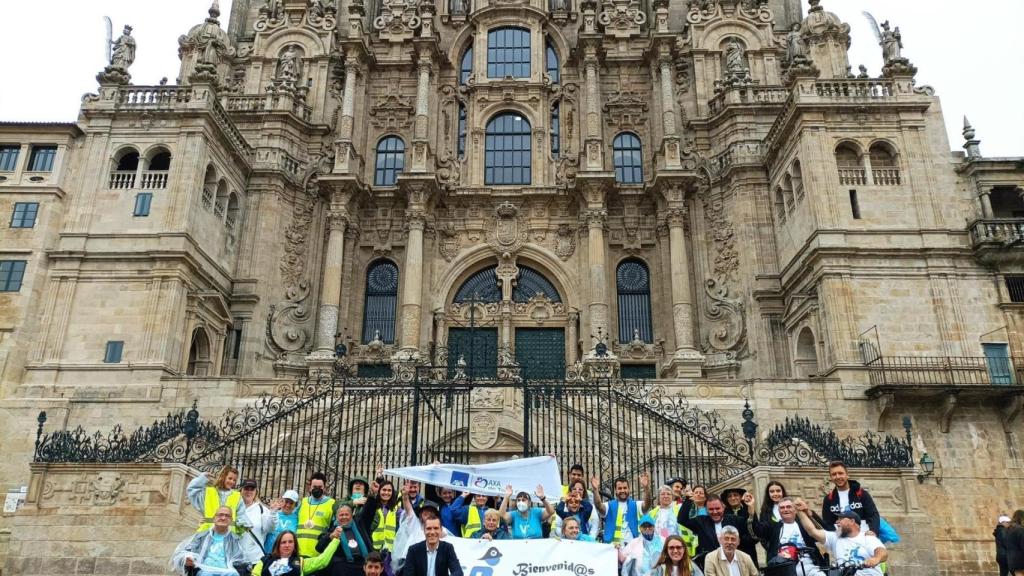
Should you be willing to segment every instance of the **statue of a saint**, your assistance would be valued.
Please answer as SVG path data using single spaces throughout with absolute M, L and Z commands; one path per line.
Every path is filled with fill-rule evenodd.
M 135 39 L 131 37 L 132 27 L 127 25 L 123 29 L 123 35 L 113 43 L 110 62 L 111 67 L 125 69 L 129 68 L 134 61 L 136 50 L 136 43 Z
M 897 26 L 894 30 L 890 30 L 890 25 L 888 21 L 881 23 L 881 33 L 880 42 L 883 52 L 883 61 L 886 63 L 896 60 L 901 59 L 901 49 L 903 48 L 900 31 Z
M 278 76 L 283 79 L 292 80 L 298 79 L 299 73 L 299 68 L 298 55 L 293 46 L 289 45 L 285 51 L 281 56 L 279 62 Z
M 796 60 L 807 56 L 807 47 L 801 34 L 801 23 L 794 23 L 786 38 L 787 50 L 787 60 L 792 63 Z
M 738 40 L 731 38 L 726 48 L 726 70 L 729 75 L 743 75 L 749 72 L 745 57 L 745 50 Z

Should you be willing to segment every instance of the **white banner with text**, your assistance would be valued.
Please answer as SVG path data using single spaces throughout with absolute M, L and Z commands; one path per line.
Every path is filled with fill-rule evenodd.
M 505 496 L 505 486 L 511 484 L 513 488 L 513 494 L 523 491 L 533 496 L 538 484 L 543 486 L 545 495 L 552 497 L 553 503 L 561 497 L 561 480 L 556 459 L 550 456 L 531 457 L 479 465 L 437 464 L 387 469 L 385 473 L 440 487 L 448 487 L 460 492 L 464 491 L 491 496 Z
M 618 560 L 616 548 L 609 544 L 547 539 L 517 540 L 504 540 L 494 541 L 446 537 L 445 541 L 453 544 L 465 576 L 617 576 Z

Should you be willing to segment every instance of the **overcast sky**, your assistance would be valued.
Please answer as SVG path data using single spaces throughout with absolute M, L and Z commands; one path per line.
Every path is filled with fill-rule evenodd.
M 1020 26 L 1024 19 L 1024 0 L 973 0 L 968 8 L 954 3 L 929 0 L 824 0 L 822 4 L 852 26 L 851 65 L 865 64 L 873 76 L 881 69 L 881 51 L 861 11 L 865 10 L 900 27 L 907 55 L 919 69 L 918 84 L 932 85 L 942 100 L 952 150 L 962 149 L 962 116 L 967 114 L 982 140 L 982 152 L 988 156 L 1024 156 L 1024 77 L 1021 72 Z M 177 37 L 205 18 L 210 0 L 177 0 L 168 3 L 151 0 L 50 0 L 44 3 L 4 1 L 4 29 L 0 36 L 0 52 L 7 55 L 2 65 L 3 79 L 0 94 L 0 120 L 74 121 L 82 94 L 96 90 L 95 74 L 105 65 L 103 14 L 113 18 L 115 39 L 125 23 L 132 24 L 138 45 L 137 57 L 131 72 L 135 84 L 156 84 L 164 76 L 173 83 L 178 73 Z M 222 0 L 222 24 L 226 29 L 231 0 Z

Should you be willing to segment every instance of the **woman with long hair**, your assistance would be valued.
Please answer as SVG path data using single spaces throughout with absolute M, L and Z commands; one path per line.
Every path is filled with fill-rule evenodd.
M 187 495 L 193 507 L 203 515 L 203 520 L 196 532 L 201 532 L 207 530 L 213 526 L 213 520 L 218 508 L 225 505 L 232 510 L 232 527 L 252 528 L 251 524 L 245 512 L 245 506 L 240 491 L 236 489 L 239 477 L 239 469 L 226 464 L 215 477 L 209 473 L 199 475 L 187 485 Z
M 388 576 L 392 574 L 391 568 L 390 555 L 393 549 L 398 526 L 397 513 L 399 508 L 398 501 L 398 495 L 391 480 L 382 477 L 377 479 L 379 486 L 376 498 L 379 506 L 371 525 L 371 535 L 373 546 L 382 556 L 385 572 Z
M 339 544 L 339 540 L 334 537 L 320 555 L 312 558 L 304 559 L 299 556 L 296 535 L 293 531 L 287 530 L 278 535 L 271 552 L 262 558 L 254 567 L 252 571 L 252 576 L 301 576 L 321 570 L 328 565 Z
M 679 535 L 672 535 L 665 539 L 661 554 L 650 571 L 650 576 L 694 576 L 691 557 L 688 552 L 687 545 Z
M 695 485 L 694 487 L 686 492 L 687 497 L 691 500 L 693 505 L 689 512 L 689 517 L 691 518 L 702 515 L 707 516 L 707 510 L 706 505 L 707 501 L 706 488 L 702 485 Z
M 760 514 L 756 517 L 755 522 L 759 521 L 772 521 L 777 522 L 781 521 L 778 505 L 779 501 L 788 495 L 783 485 L 777 481 L 770 481 L 767 485 L 761 503 Z

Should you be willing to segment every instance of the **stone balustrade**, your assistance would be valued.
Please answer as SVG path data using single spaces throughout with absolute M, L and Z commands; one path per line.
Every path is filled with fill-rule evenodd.
M 118 89 L 116 101 L 120 107 L 172 107 L 177 104 L 190 102 L 193 98 L 193 90 L 186 86 L 133 86 L 125 88 Z
M 125 190 L 134 189 L 136 181 L 136 171 L 132 170 L 133 171 L 114 171 L 110 173 L 109 189 L 114 190 Z
M 843 185 L 857 185 L 862 186 L 867 184 L 866 171 L 864 168 L 850 167 L 840 167 L 839 172 L 840 183 Z
M 764 104 L 785 104 L 791 94 L 787 88 L 780 86 L 746 86 L 726 89 L 708 102 L 710 116 L 714 116 L 721 112 L 731 105 Z
M 869 99 L 873 100 L 890 98 L 895 96 L 895 85 L 893 81 L 873 79 L 846 79 L 844 80 L 817 80 L 814 84 L 814 94 L 820 97 L 832 99 Z
M 114 190 L 161 190 L 167 188 L 168 180 L 168 171 L 164 170 L 149 170 L 138 172 L 134 170 L 128 171 L 112 171 L 110 174 L 109 185 L 109 189 Z
M 168 171 L 162 170 L 148 170 L 141 173 L 141 188 L 146 190 L 159 189 L 164 189 L 167 187 L 168 179 Z
M 1024 246 L 1024 218 L 1012 218 L 1008 219 L 978 219 L 970 225 L 970 236 L 974 247 L 987 243 L 1014 244 Z
M 262 95 L 234 95 L 222 97 L 222 107 L 230 113 L 264 113 L 278 111 L 288 112 L 308 123 L 312 120 L 312 108 L 295 98 L 286 94 L 277 93 Z
M 873 168 L 871 172 L 873 185 L 878 186 L 893 186 L 901 184 L 901 179 L 900 170 L 897 168 Z

